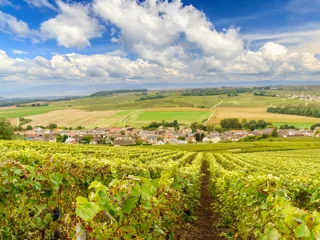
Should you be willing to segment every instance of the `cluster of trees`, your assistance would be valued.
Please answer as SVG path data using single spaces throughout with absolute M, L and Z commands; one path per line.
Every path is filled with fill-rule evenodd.
M 115 90 L 105 91 L 101 91 L 91 94 L 90 97 L 102 96 L 106 96 L 118 93 L 122 93 L 139 92 L 146 92 L 149 90 L 145 89 L 127 89 L 123 90 Z
M 193 133 L 197 131 L 198 130 L 204 130 L 204 131 L 206 130 L 206 126 L 201 123 L 196 122 L 192 122 L 194 123 L 191 123 L 190 129 L 191 128 Z
M 282 125 L 278 128 L 281 129 L 296 129 L 296 127 L 292 125 L 285 124 L 283 125 Z
M 209 124 L 205 125 L 201 123 L 195 122 L 193 122 L 190 126 L 190 127 L 194 133 L 198 130 L 211 131 L 223 132 L 227 130 L 238 130 L 245 129 L 253 131 L 253 130 L 260 129 L 264 129 L 269 127 L 271 128 L 275 127 L 270 123 L 264 120 L 260 120 L 256 121 L 257 120 L 252 120 L 248 121 L 247 119 L 243 119 L 241 122 L 238 118 L 225 118 L 227 119 L 222 119 L 220 122 L 220 127 L 216 126 L 213 124 Z
M 167 96 L 160 95 L 156 94 L 158 95 L 148 95 L 141 97 L 134 101 L 142 101 L 155 99 L 164 98 Z
M 247 121 L 249 120 L 244 119 L 240 122 L 241 121 L 237 118 L 228 118 L 220 121 L 220 125 L 222 128 L 227 130 L 236 129 L 240 130 L 241 129 L 247 129 L 252 131 L 258 129 L 264 129 L 268 127 L 273 127 L 273 125 L 272 124 L 265 121 L 266 120 L 261 120 L 255 121 L 257 120 L 253 120 Z
M 267 92 L 263 90 L 261 91 L 255 91 L 253 94 L 256 96 L 264 96 L 274 97 L 278 96 L 274 93 Z
M 320 106 L 314 105 L 285 105 L 287 106 L 271 107 L 267 108 L 267 112 L 275 113 L 284 114 L 296 115 L 313 117 L 320 118 Z
M 47 103 L 42 103 L 44 104 L 38 103 L 34 103 L 30 104 L 18 104 L 15 106 L 19 108 L 20 107 L 34 107 L 45 106 L 49 106 L 49 104 Z
M 3 140 L 10 140 L 14 139 L 15 135 L 14 134 L 14 129 L 11 124 L 8 120 L 4 118 L 0 118 L 0 139 Z
M 258 129 L 264 129 L 270 127 L 270 128 L 274 127 L 271 122 L 266 122 L 266 121 L 262 119 L 257 121 L 256 120 L 252 120 L 248 121 L 245 119 L 243 119 L 242 122 L 242 128 L 246 129 L 250 129 L 252 131 Z
M 247 136 L 239 140 L 239 142 L 251 142 L 258 141 L 264 139 L 266 139 L 270 137 L 277 137 L 279 136 L 277 130 L 278 129 L 274 129 L 271 134 L 272 135 L 263 134 L 260 136 Z
M 142 129 L 147 130 L 154 130 L 160 127 L 161 126 L 166 127 L 164 128 L 169 127 L 174 127 L 175 129 L 179 129 L 179 124 L 177 120 L 175 120 L 172 122 L 167 122 L 163 120 L 163 121 L 159 123 L 157 122 L 153 122 L 147 126 L 142 127 Z
M 201 123 L 196 122 L 192 122 L 194 123 L 191 123 L 190 128 L 191 128 L 193 133 L 194 133 L 198 130 L 209 131 L 213 131 L 222 132 L 226 130 L 222 128 L 214 125 L 215 124 L 207 124 L 205 125 Z
M 320 127 L 320 123 L 318 123 L 313 125 L 309 128 L 312 130 L 315 130 L 316 127 Z
M 220 121 L 220 126 L 225 129 L 227 130 L 234 129 L 241 129 L 242 127 L 242 126 L 238 118 L 226 118 L 228 119 L 224 119 Z

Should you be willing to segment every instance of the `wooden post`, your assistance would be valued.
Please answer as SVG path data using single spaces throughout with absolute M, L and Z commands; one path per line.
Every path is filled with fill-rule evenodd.
M 82 228 L 81 223 L 77 223 L 76 226 L 76 240 L 86 240 L 86 231 L 83 229 Z

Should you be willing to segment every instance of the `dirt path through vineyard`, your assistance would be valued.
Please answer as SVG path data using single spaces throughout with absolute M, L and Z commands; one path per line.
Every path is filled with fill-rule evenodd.
M 219 216 L 215 214 L 212 210 L 211 204 L 213 203 L 213 198 L 209 188 L 210 178 L 210 174 L 208 169 L 209 165 L 207 161 L 204 161 L 202 165 L 201 172 L 204 174 L 202 180 L 200 192 L 201 192 L 200 203 L 195 213 L 197 220 L 191 224 L 187 224 L 176 233 L 176 239 L 179 240 L 219 240 L 224 238 L 219 236 L 219 232 L 214 228 L 214 224 L 219 220 Z

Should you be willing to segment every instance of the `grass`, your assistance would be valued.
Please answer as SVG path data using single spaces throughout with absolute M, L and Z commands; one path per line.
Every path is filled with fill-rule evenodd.
M 313 124 L 305 123 L 299 123 L 291 122 L 290 125 L 292 125 L 298 128 L 306 128 L 310 129 L 310 128 Z M 273 125 L 277 127 L 280 127 L 282 125 L 287 124 L 285 123 L 281 122 L 283 123 L 274 122 Z M 320 123 L 320 119 L 319 118 L 317 122 L 314 122 L 316 123 Z
M 44 106 L 42 107 L 35 107 L 17 108 L 7 108 L 1 109 L 0 107 L 0 117 L 11 118 L 17 118 L 31 116 L 47 113 L 54 110 L 57 110 L 58 108 L 54 106 Z
M 171 111 L 163 111 L 159 112 L 155 111 L 146 111 L 142 113 L 135 119 L 135 120 L 139 122 L 142 121 L 148 121 L 146 122 L 155 121 L 163 121 L 161 120 L 171 121 L 175 120 L 187 122 L 196 121 L 200 121 L 208 117 L 209 117 L 210 113 L 208 112 L 197 112 L 199 111 L 191 112 L 193 111 L 188 112 L 178 111 L 179 112 Z

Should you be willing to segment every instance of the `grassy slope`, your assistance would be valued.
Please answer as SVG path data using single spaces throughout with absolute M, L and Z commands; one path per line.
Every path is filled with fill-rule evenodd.
M 47 113 L 54 110 L 58 110 L 60 108 L 56 106 L 44 106 L 42 107 L 32 107 L 14 108 L 5 108 L 1 109 L 0 107 L 0 117 L 12 118 L 16 118 L 29 116 L 42 114 Z

